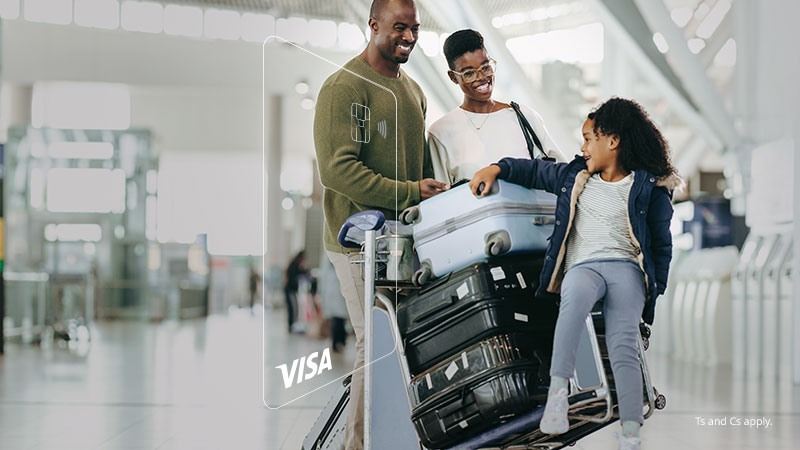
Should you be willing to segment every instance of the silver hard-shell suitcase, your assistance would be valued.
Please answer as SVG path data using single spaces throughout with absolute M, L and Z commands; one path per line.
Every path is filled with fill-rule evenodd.
M 556 196 L 544 191 L 530 189 L 501 180 L 497 180 L 488 195 L 478 197 L 473 194 L 467 184 L 458 185 L 419 204 L 405 210 L 401 216 L 403 222 L 413 224 L 414 246 L 421 265 L 414 277 L 415 284 L 424 284 L 429 278 L 442 276 L 493 256 L 518 253 L 541 252 L 545 250 L 555 222 Z

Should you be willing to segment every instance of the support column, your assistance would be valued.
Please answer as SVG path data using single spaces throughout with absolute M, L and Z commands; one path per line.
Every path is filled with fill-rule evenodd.
M 266 176 L 265 185 L 266 245 L 266 267 L 270 269 L 277 267 L 282 268 L 286 261 L 284 242 L 284 233 L 282 227 L 282 211 L 281 202 L 283 197 L 280 182 L 282 159 L 282 142 L 283 132 L 282 109 L 283 100 L 281 95 L 272 95 L 265 98 L 265 170 Z
M 794 157 L 793 185 L 794 199 L 793 223 L 794 229 L 793 270 L 792 276 L 793 294 L 794 331 L 792 341 L 794 346 L 793 351 L 793 380 L 796 385 L 800 385 L 800 248 L 800 193 L 800 156 L 798 152 L 800 148 L 800 109 L 797 105 L 800 100 L 800 90 L 791 88 L 791 96 L 788 103 L 790 111 L 793 111 L 793 119 L 790 123 L 793 131 Z M 800 75 L 800 61 L 795 57 L 787 56 L 787 60 L 789 73 L 787 77 L 788 80 L 797 80 Z M 797 41 L 790 36 L 794 33 L 789 29 L 785 29 L 786 39 L 786 46 L 790 50 L 787 55 L 797 54 Z M 796 17 L 800 12 L 800 5 L 793 3 L 791 7 L 793 11 L 786 17 Z
M 684 87 L 702 114 L 708 121 L 722 141 L 727 149 L 735 149 L 740 143 L 740 138 L 716 88 L 708 77 L 697 56 L 692 54 L 681 31 L 670 18 L 670 12 L 662 2 L 656 2 L 640 0 L 633 1 L 652 30 L 661 32 L 669 45 L 669 53 L 674 62 L 672 66 L 681 80 Z
M 604 101 L 611 96 L 618 96 L 628 98 L 632 97 L 631 87 L 633 83 L 634 74 L 632 69 L 634 67 L 629 60 L 627 54 L 610 33 L 603 32 L 604 48 L 604 55 L 602 63 L 602 76 L 601 83 L 602 91 L 600 97 L 600 101 Z
M 794 227 L 793 272 L 792 277 L 793 293 L 794 331 L 792 341 L 794 345 L 793 352 L 793 368 L 793 380 L 796 385 L 800 385 L 800 269 L 800 235 L 800 193 L 800 157 L 796 155 L 800 147 L 800 109 L 795 108 L 794 115 L 794 150 L 795 154 L 794 163 L 794 184 L 793 188 L 795 193 L 794 200 L 794 214 L 793 223 Z M 800 100 L 800 94 L 795 89 L 793 105 L 797 105 Z M 796 67 L 794 75 L 800 77 L 800 68 Z
M 4 354 L 4 346 L 5 290 L 3 274 L 6 263 L 6 232 L 4 208 L 4 169 L 5 157 L 3 146 L 7 141 L 7 129 L 13 125 L 28 125 L 31 121 L 32 86 L 15 86 L 4 83 L 0 87 L 0 149 L 3 149 L 0 153 L 0 354 Z

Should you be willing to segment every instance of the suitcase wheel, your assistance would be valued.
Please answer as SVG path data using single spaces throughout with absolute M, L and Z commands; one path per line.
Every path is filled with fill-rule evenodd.
M 422 264 L 420 269 L 415 272 L 412 277 L 412 281 L 415 286 L 422 286 L 428 282 L 429 282 L 432 276 L 432 271 L 430 267 L 425 264 Z
M 416 223 L 419 218 L 419 210 L 418 206 L 413 206 L 408 208 L 401 212 L 399 219 L 402 223 L 406 225 L 410 225 Z
M 510 242 L 510 238 L 506 232 L 502 232 L 490 235 L 486 241 L 485 248 L 485 254 L 490 257 L 493 256 L 497 256 L 508 251 L 511 247 Z
M 645 337 L 646 338 L 642 338 L 643 347 L 645 351 L 647 351 L 649 347 L 649 338 Z
M 655 404 L 655 408 L 659 410 L 663 410 L 666 406 L 666 397 L 662 394 L 658 393 L 658 392 L 655 388 L 654 390 L 654 394 L 655 392 L 656 396 L 654 404 Z

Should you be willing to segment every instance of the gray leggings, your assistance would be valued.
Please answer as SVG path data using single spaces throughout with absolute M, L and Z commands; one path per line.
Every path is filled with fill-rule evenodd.
M 618 396 L 620 421 L 634 421 L 643 424 L 642 408 L 643 402 L 642 374 L 637 349 L 637 341 L 639 337 L 639 325 L 645 301 L 645 289 L 643 272 L 635 262 L 628 260 L 588 260 L 572 267 L 565 274 L 561 288 L 561 301 L 555 333 L 550 375 L 569 379 L 574 373 L 577 348 L 586 318 L 598 300 L 604 298 L 603 312 L 605 320 L 606 340 Z

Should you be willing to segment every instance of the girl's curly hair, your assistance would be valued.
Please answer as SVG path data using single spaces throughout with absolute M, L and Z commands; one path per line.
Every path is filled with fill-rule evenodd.
M 613 97 L 588 114 L 588 118 L 594 121 L 594 132 L 606 135 L 616 135 L 619 139 L 619 149 L 618 160 L 622 168 L 627 171 L 645 170 L 658 177 L 665 177 L 677 173 L 670 161 L 668 144 L 661 133 L 649 117 L 646 111 L 636 101 Z

